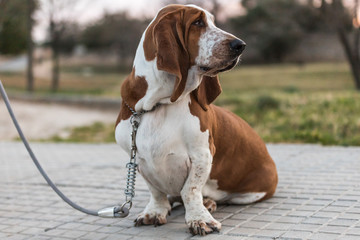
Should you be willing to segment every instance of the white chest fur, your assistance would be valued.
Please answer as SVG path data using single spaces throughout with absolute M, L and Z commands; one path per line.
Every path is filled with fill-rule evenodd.
M 161 106 L 152 112 L 147 113 L 142 116 L 136 140 L 138 150 L 137 157 L 140 172 L 145 179 L 154 187 L 164 193 L 172 195 L 179 195 L 182 188 L 187 178 L 191 164 L 191 156 L 196 149 L 205 148 L 209 149 L 208 136 L 208 132 L 201 132 L 199 119 L 191 114 L 189 108 L 190 97 L 189 96 L 178 102 Z M 131 127 L 129 119 L 120 122 L 116 128 L 115 136 L 117 141 L 126 152 L 129 152 Z

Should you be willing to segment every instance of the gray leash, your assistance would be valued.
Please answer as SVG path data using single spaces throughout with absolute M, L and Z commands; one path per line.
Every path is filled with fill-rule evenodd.
M 82 207 L 73 202 L 62 193 L 51 180 L 41 166 L 24 135 L 22 131 L 12 110 L 8 97 L 0 79 L 0 91 L 3 99 L 13 122 L 17 130 L 19 135 L 25 146 L 31 158 L 41 174 L 44 178 L 48 184 L 58 195 L 58 196 L 72 207 L 86 214 L 102 217 L 109 217 L 122 218 L 127 217 L 132 206 L 132 199 L 135 195 L 135 188 L 136 170 L 137 166 L 136 161 L 136 135 L 138 127 L 140 123 L 140 116 L 144 113 L 150 111 L 143 111 L 138 113 L 133 110 L 127 105 L 132 112 L 131 122 L 133 130 L 131 135 L 132 139 L 132 143 L 131 152 L 130 162 L 126 165 L 128 169 L 127 182 L 125 192 L 126 198 L 125 202 L 121 205 L 110 207 L 105 208 L 98 211 L 89 210 Z M 128 203 L 129 207 L 125 207 Z

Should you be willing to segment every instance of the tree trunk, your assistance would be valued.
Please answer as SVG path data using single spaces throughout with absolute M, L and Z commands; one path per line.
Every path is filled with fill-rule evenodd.
M 344 50 L 347 59 L 350 66 L 351 71 L 354 81 L 356 89 L 360 91 L 360 67 L 359 48 L 358 43 L 359 45 L 359 37 L 358 35 L 360 30 L 358 26 L 353 22 L 354 27 L 353 31 L 354 35 L 354 42 L 350 41 L 349 37 L 345 28 L 347 19 L 346 11 L 342 1 L 340 0 L 333 0 L 330 6 L 331 10 L 327 12 L 327 16 L 329 23 L 335 26 L 340 42 Z M 353 17 L 353 21 L 357 21 L 357 12 L 356 10 L 359 4 L 359 0 L 354 0 L 355 5 L 355 9 Z M 327 3 L 323 0 L 324 6 L 325 8 Z
M 50 24 L 51 38 L 52 58 L 52 80 L 51 89 L 54 93 L 55 92 L 58 90 L 59 86 L 59 53 L 58 40 L 58 36 L 57 32 L 55 28 L 55 24 L 52 20 Z
M 52 82 L 51 89 L 54 93 L 55 92 L 58 90 L 59 86 L 59 56 L 58 49 L 59 48 L 55 47 L 51 50 L 53 51 L 52 58 Z
M 34 90 L 34 86 L 33 67 L 33 48 L 32 31 L 33 21 L 32 21 L 33 1 L 34 0 L 27 0 L 27 91 L 31 92 Z
M 359 9 L 360 5 L 360 0 L 354 0 L 355 2 L 354 13 L 353 24 L 355 27 L 354 39 L 355 53 L 355 57 L 358 62 L 360 62 L 360 17 L 358 14 Z
M 341 43 L 344 48 L 345 54 L 347 58 L 350 65 L 353 76 L 355 83 L 356 89 L 360 91 L 360 62 L 358 57 L 355 56 L 357 55 L 356 53 L 352 51 L 349 39 L 348 38 L 344 29 L 340 28 L 338 30 L 338 35 Z

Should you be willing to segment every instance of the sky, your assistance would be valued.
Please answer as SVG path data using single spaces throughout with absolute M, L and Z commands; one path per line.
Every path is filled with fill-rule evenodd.
M 144 17 L 153 18 L 161 7 L 164 6 L 164 2 L 172 2 L 168 0 L 96 0 L 70 0 L 71 4 L 70 9 L 64 9 L 59 17 L 61 19 L 66 19 L 73 20 L 83 25 L 90 22 L 94 21 L 102 16 L 104 12 L 111 13 L 122 11 L 126 11 L 131 17 Z M 45 40 L 48 23 L 47 19 L 48 19 L 49 0 L 40 0 L 41 6 L 41 10 L 38 10 L 35 14 L 35 19 L 37 23 L 34 29 L 33 36 L 35 41 L 40 42 Z M 229 15 L 233 15 L 240 11 L 240 7 L 239 0 L 221 0 L 222 3 L 226 2 L 227 7 L 226 12 Z M 66 1 L 67 0 L 54 0 L 55 3 Z M 196 5 L 196 2 L 201 0 L 193 0 Z
M 73 20 L 81 24 L 85 24 L 100 18 L 105 12 L 112 13 L 122 11 L 127 11 L 130 15 L 135 17 L 140 16 L 145 16 L 149 17 L 155 14 L 160 5 L 160 0 L 113 0 L 73 0 L 70 9 L 61 10 L 61 14 L 58 18 Z M 34 41 L 42 41 L 46 38 L 46 34 L 48 23 L 48 11 L 49 7 L 48 0 L 40 0 L 41 5 L 41 9 L 35 13 L 35 18 L 37 23 L 34 29 Z M 55 0 L 55 2 L 60 1 L 64 1 L 62 0 Z
M 167 3 L 171 2 L 171 0 L 53 0 L 54 4 L 71 3 L 66 5 L 69 6 L 60 11 L 59 19 L 64 19 L 76 21 L 80 24 L 85 25 L 90 22 L 95 21 L 101 17 L 105 12 L 109 13 L 113 13 L 122 11 L 126 11 L 130 16 L 142 18 L 144 17 L 153 18 L 159 9 Z M 35 13 L 35 18 L 37 23 L 34 29 L 33 36 L 35 41 L 38 42 L 44 41 L 46 38 L 48 26 L 48 16 L 49 2 L 52 0 L 39 0 L 42 8 Z M 217 0 L 222 3 L 225 8 L 223 12 L 228 16 L 233 16 L 243 11 L 240 5 L 240 0 Z M 344 0 L 345 5 L 349 6 L 353 4 L 354 0 Z M 193 3 L 202 2 L 201 0 L 193 0 Z M 360 12 L 359 15 L 359 23 L 360 21 Z M 61 5 L 57 7 L 61 9 Z

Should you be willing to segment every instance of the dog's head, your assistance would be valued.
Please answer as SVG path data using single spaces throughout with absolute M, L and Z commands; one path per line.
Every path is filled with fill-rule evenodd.
M 183 93 L 185 89 L 195 92 L 197 98 L 203 107 L 206 108 L 205 104 L 209 104 L 221 93 L 221 88 L 217 77 L 217 73 L 232 69 L 238 62 L 241 54 L 245 47 L 245 43 L 241 40 L 230 34 L 216 27 L 214 23 L 214 17 L 207 11 L 194 5 L 170 5 L 161 9 L 148 27 L 143 38 L 143 46 L 145 61 L 156 61 L 156 65 L 158 70 L 166 72 L 176 76 L 174 87 L 170 99 L 171 102 L 175 102 Z M 193 83 L 189 83 L 190 75 Z

